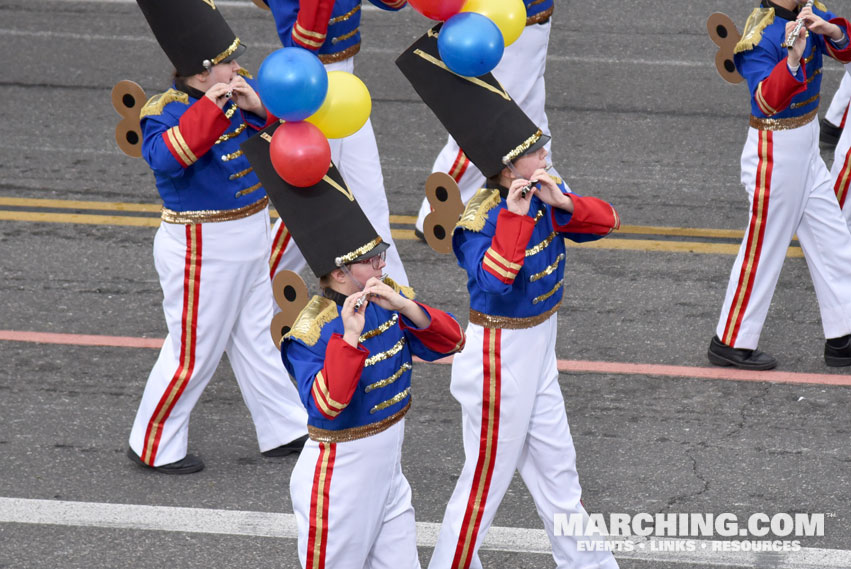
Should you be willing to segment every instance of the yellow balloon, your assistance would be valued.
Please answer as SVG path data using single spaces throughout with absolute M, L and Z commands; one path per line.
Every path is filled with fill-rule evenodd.
M 460 12 L 473 12 L 481 14 L 489 18 L 495 23 L 502 33 L 505 47 L 510 45 L 520 37 L 526 25 L 526 7 L 523 0 L 467 0 Z
M 365 124 L 371 112 L 371 98 L 368 90 L 364 83 L 353 74 L 343 71 L 329 71 L 328 76 L 328 89 L 324 102 L 316 112 L 305 120 L 315 125 L 329 139 L 343 138 L 355 133 Z

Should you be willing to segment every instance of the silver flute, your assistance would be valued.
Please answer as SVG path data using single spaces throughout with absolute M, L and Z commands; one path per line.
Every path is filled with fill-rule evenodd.
M 357 301 L 355 302 L 354 311 L 359 311 L 363 304 L 366 300 L 368 295 L 361 295 L 363 296 L 359 297 Z M 386 274 L 382 274 L 381 278 L 379 279 L 383 281 L 387 276 Z
M 792 49 L 799 36 L 804 24 L 803 20 L 798 19 L 795 26 L 791 32 L 790 32 L 782 46 L 788 49 Z M 812 8 L 815 0 L 808 0 L 802 8 Z
M 532 186 L 538 181 L 530 181 L 530 183 L 525 186 L 521 189 L 521 197 L 525 199 L 527 194 L 532 188 Z M 553 165 L 551 164 L 547 164 L 544 169 L 544 170 L 548 172 L 552 169 Z

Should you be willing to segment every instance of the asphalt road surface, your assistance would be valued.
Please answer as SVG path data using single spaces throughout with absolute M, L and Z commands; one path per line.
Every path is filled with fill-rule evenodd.
M 846 369 L 826 368 L 818 308 L 808 271 L 796 242 L 790 249 L 762 336 L 761 348 L 779 357 L 778 371 L 744 374 L 710 366 L 705 355 L 747 216 L 747 198 L 739 183 L 739 160 L 749 109 L 746 88 L 724 83 L 713 68 L 716 48 L 706 35 L 706 19 L 714 10 L 728 13 L 741 28 L 753 2 L 557 1 L 547 67 L 547 95 L 555 164 L 575 192 L 603 197 L 617 206 L 624 228 L 596 245 L 568 248 L 567 293 L 560 312 L 557 354 L 565 370 L 560 377 L 577 452 L 584 504 L 591 513 L 735 515 L 740 522 L 756 514 L 822 516 L 824 535 L 775 537 L 797 543 L 801 551 L 752 554 L 720 551 L 713 543 L 730 537 L 700 536 L 686 542 L 637 540 L 632 551 L 615 552 L 621 568 L 851 567 L 851 380 Z M 0 568 L 298 567 L 288 484 L 295 458 L 267 459 L 259 455 L 250 419 L 227 362 L 223 362 L 192 415 L 190 449 L 204 458 L 208 469 L 192 476 L 170 477 L 139 469 L 124 457 L 132 419 L 165 329 L 152 251 L 159 201 L 148 166 L 119 152 L 113 134 L 119 118 L 111 106 L 110 88 L 121 79 L 133 79 L 151 95 L 168 87 L 170 68 L 134 2 L 126 0 L 0 0 L 0 100 L 4 101 L 0 145 Z M 467 320 L 464 274 L 451 257 L 438 255 L 413 237 L 413 223 L 432 162 L 445 140 L 443 130 L 392 63 L 395 57 L 428 27 L 428 21 L 408 7 L 396 14 L 365 8 L 356 71 L 369 87 L 396 240 L 411 280 L 420 297 Z M 403 467 L 413 488 L 422 563 L 428 563 L 437 526 L 462 464 L 459 407 L 449 394 L 449 366 L 415 363 L 413 409 L 408 416 Z M 518 476 L 503 502 L 481 559 L 487 568 L 545 568 L 554 566 L 533 503 Z M 249 49 L 240 62 L 251 71 L 279 44 L 271 17 L 247 0 L 216 3 Z M 825 66 L 822 115 L 844 69 L 832 61 Z M 851 15 L 851 2 L 833 2 L 830 8 Z

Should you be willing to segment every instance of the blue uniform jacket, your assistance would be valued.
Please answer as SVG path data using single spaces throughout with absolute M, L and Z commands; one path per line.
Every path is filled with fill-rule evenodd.
M 788 49 L 782 46 L 786 39 L 786 24 L 796 19 L 796 14 L 787 10 L 775 7 L 766 1 L 749 16 L 742 38 L 736 47 L 734 59 L 737 70 L 746 79 L 751 95 L 751 114 L 757 118 L 785 119 L 801 117 L 817 112 L 820 98 L 821 71 L 825 54 L 844 62 L 851 60 L 851 50 L 839 48 L 821 34 L 809 33 L 800 68 L 793 77 L 786 63 Z M 826 10 L 819 1 L 813 5 L 813 12 L 826 20 L 836 24 L 848 34 L 848 22 Z
M 528 25 L 545 21 L 549 18 L 553 11 L 554 5 L 554 0 L 524 0 L 527 13 L 527 25 Z
M 279 36 L 284 47 L 298 46 L 316 52 L 322 61 L 326 63 L 345 59 L 354 55 L 359 49 L 361 39 L 359 29 L 361 14 L 361 0 L 264 0 L 273 14 Z M 376 6 L 383 9 L 396 11 L 404 7 L 408 0 L 369 0 Z
M 237 209 L 255 203 L 264 198 L 266 194 L 248 160 L 241 154 L 240 145 L 268 122 L 253 113 L 240 111 L 231 100 L 222 110 L 201 93 L 193 89 L 193 96 L 174 87 L 166 92 L 152 97 L 143 108 L 140 115 L 143 136 L 142 155 L 155 174 L 156 184 L 165 208 L 178 212 L 205 212 Z M 254 82 L 246 79 L 255 88 Z
M 469 203 L 453 234 L 453 248 L 459 264 L 468 274 L 467 286 L 470 296 L 471 322 L 489 327 L 504 328 L 526 328 L 540 323 L 557 310 L 563 296 L 565 257 L 565 237 L 577 242 L 582 242 L 600 239 L 619 227 L 619 217 L 611 205 L 596 198 L 579 196 L 568 192 L 563 182 L 558 184 L 574 201 L 574 214 L 550 206 L 533 195 L 528 215 L 521 216 L 508 211 L 504 196 L 507 192 L 506 188 L 480 190 Z
M 365 308 L 365 325 L 356 349 L 341 339 L 344 332 L 339 303 L 316 295 L 310 301 L 282 342 L 282 359 L 287 370 L 296 380 L 301 399 L 307 409 L 309 434 L 316 440 L 333 441 L 350 440 L 378 432 L 402 417 L 409 407 L 411 399 L 412 354 L 429 362 L 458 351 L 463 347 L 464 335 L 458 322 L 448 313 L 420 304 L 432 320 L 428 328 L 418 330 L 406 317 L 371 303 Z

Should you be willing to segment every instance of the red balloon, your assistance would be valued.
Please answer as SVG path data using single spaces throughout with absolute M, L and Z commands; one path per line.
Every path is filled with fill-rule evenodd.
M 467 0 L 409 0 L 409 4 L 420 13 L 433 20 L 444 21 L 458 13 Z
M 329 170 L 331 162 L 331 152 L 329 142 L 323 133 L 317 127 L 310 123 L 302 121 L 282 123 L 274 132 L 270 144 L 270 156 L 272 164 L 275 170 L 282 179 L 293 186 L 300 187 L 307 187 L 312 186 L 319 182 Z

